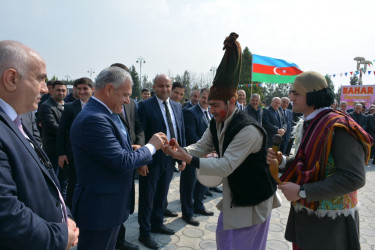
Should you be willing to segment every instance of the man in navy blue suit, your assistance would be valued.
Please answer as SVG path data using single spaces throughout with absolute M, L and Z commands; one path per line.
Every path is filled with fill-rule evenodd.
M 203 204 L 203 199 L 207 188 L 197 181 L 195 173 L 196 169 L 193 167 L 188 166 L 181 174 L 180 183 L 180 195 L 182 215 L 182 219 L 187 223 L 194 226 L 199 226 L 200 223 L 192 217 L 194 212 L 196 213 L 208 216 L 213 215 L 213 212 L 206 210 Z M 205 88 L 200 91 L 198 103 L 194 107 L 183 110 L 185 126 L 186 145 L 194 144 L 200 139 L 206 130 L 211 119 L 211 115 L 208 110 L 209 105 L 208 100 L 209 89 Z
M 140 226 L 140 242 L 150 248 L 156 249 L 160 246 L 151 238 L 150 232 L 160 233 L 171 235 L 175 232 L 163 225 L 163 216 L 167 203 L 167 196 L 171 180 L 173 175 L 173 171 L 176 160 L 166 155 L 160 150 L 153 157 L 153 162 L 147 166 L 144 166 L 138 171 L 140 175 L 139 182 L 139 210 L 138 219 Z M 138 104 L 138 113 L 145 132 L 145 139 L 147 140 L 157 131 L 161 131 L 167 134 L 168 139 L 174 138 L 185 146 L 185 131 L 183 119 L 182 108 L 180 104 L 169 99 L 172 87 L 172 83 L 170 78 L 163 74 L 156 76 L 153 87 L 156 95 Z M 180 170 L 184 169 L 186 163 L 181 163 Z
M 289 155 L 286 150 L 287 150 L 288 144 L 290 139 L 293 126 L 293 112 L 290 108 L 289 110 L 288 107 L 290 102 L 288 97 L 282 97 L 281 99 L 281 103 L 280 110 L 284 117 L 287 126 L 286 131 L 283 137 L 283 140 L 280 146 L 280 151 L 285 155 Z
M 287 127 L 284 117 L 279 109 L 281 105 L 281 99 L 277 97 L 274 97 L 271 102 L 270 106 L 268 107 L 263 109 L 262 121 L 262 125 L 265 130 L 266 130 L 267 134 L 267 148 L 272 147 L 273 143 L 273 137 L 275 134 L 279 134 L 282 136 L 284 135 Z
M 72 211 L 81 230 L 80 241 L 77 249 L 114 249 L 120 225 L 127 219 L 130 211 L 132 192 L 133 173 L 135 169 L 152 161 L 152 155 L 168 141 L 164 133 L 159 133 L 152 135 L 148 144 L 138 149 L 133 151 L 129 135 L 118 114 L 122 113 L 123 104 L 129 103 L 129 97 L 132 92 L 132 79 L 129 73 L 118 67 L 109 67 L 100 72 L 96 80 L 94 96 L 89 100 L 85 107 L 78 115 L 72 125 L 70 134 L 77 175 L 77 183 L 74 193 Z
M 39 54 L 35 51 L 18 42 L 12 41 L 0 41 L 0 183 L 0 249 L 69 249 L 78 242 L 79 231 L 74 221 L 69 218 L 70 212 L 66 208 L 59 189 L 59 183 L 48 158 L 30 132 L 21 124 L 20 115 L 36 109 L 41 96 L 48 91 L 45 84 L 46 72 L 46 64 Z

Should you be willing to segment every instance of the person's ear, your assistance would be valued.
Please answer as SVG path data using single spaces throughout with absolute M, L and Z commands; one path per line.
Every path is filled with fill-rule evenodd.
M 17 88 L 17 83 L 19 83 L 20 76 L 15 69 L 9 68 L 10 69 L 6 69 L 3 74 L 2 79 L 4 86 L 5 89 L 10 92 L 14 92 Z

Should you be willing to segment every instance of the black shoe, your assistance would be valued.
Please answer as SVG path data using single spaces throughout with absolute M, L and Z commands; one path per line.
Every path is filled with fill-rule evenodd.
M 221 191 L 218 187 L 212 187 L 214 188 L 209 188 L 209 190 L 210 190 L 217 193 L 222 193 L 222 189 Z
M 203 215 L 206 216 L 210 216 L 214 215 L 214 212 L 206 210 L 194 210 L 194 213 L 197 214 Z
M 138 250 L 139 248 L 140 247 L 127 241 L 124 241 L 123 243 L 119 245 L 117 243 L 115 249 L 118 250 L 116 249 L 123 250 Z
M 165 217 L 177 217 L 178 215 L 179 214 L 175 213 L 168 209 L 165 209 L 164 214 Z
M 138 240 L 147 247 L 151 249 L 157 249 L 159 248 L 159 244 L 155 241 L 152 239 L 150 238 L 152 237 L 139 236 Z
M 207 189 L 205 193 L 206 196 L 208 196 L 212 197 L 213 196 L 212 192 L 211 192 Z
M 156 229 L 151 229 L 152 234 L 153 233 L 156 233 L 168 235 L 174 235 L 175 233 L 175 231 L 169 228 L 164 225 L 163 224 L 160 228 Z
M 195 226 L 199 226 L 200 224 L 200 222 L 196 220 L 192 217 L 188 217 L 182 216 L 182 219 L 188 224 Z

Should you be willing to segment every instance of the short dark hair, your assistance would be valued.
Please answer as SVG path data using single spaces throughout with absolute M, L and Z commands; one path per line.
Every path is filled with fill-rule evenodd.
M 210 92 L 209 91 L 209 89 L 207 88 L 203 88 L 200 90 L 200 94 L 201 94 L 206 91 Z
M 62 85 L 66 86 L 66 84 L 65 84 L 61 81 L 57 80 L 58 81 L 54 81 L 52 84 L 52 89 L 56 88 L 55 87 L 55 86 L 60 85 Z
M 110 66 L 111 67 L 119 67 L 123 69 L 129 73 L 130 73 L 130 71 L 128 67 L 121 63 L 115 63 Z
M 53 80 L 49 80 L 48 82 L 47 80 L 46 86 L 52 86 L 52 85 L 54 81 Z
M 150 92 L 150 90 L 146 88 L 143 88 L 141 91 L 141 93 L 148 92 Z
M 177 82 L 173 82 L 172 87 L 172 91 L 176 88 L 181 88 L 185 89 L 185 85 L 181 84 L 183 83 Z
M 93 81 L 89 78 L 85 77 L 81 77 L 83 78 L 76 79 L 74 83 L 74 87 L 76 87 L 81 84 L 87 84 L 92 90 L 93 86 Z

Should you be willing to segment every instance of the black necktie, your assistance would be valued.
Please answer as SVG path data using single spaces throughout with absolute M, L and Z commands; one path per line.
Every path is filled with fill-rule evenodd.
M 172 122 L 170 113 L 167 102 L 165 101 L 163 101 L 163 103 L 165 107 L 168 128 L 170 133 L 170 138 L 176 138 L 175 136 L 173 123 Z

